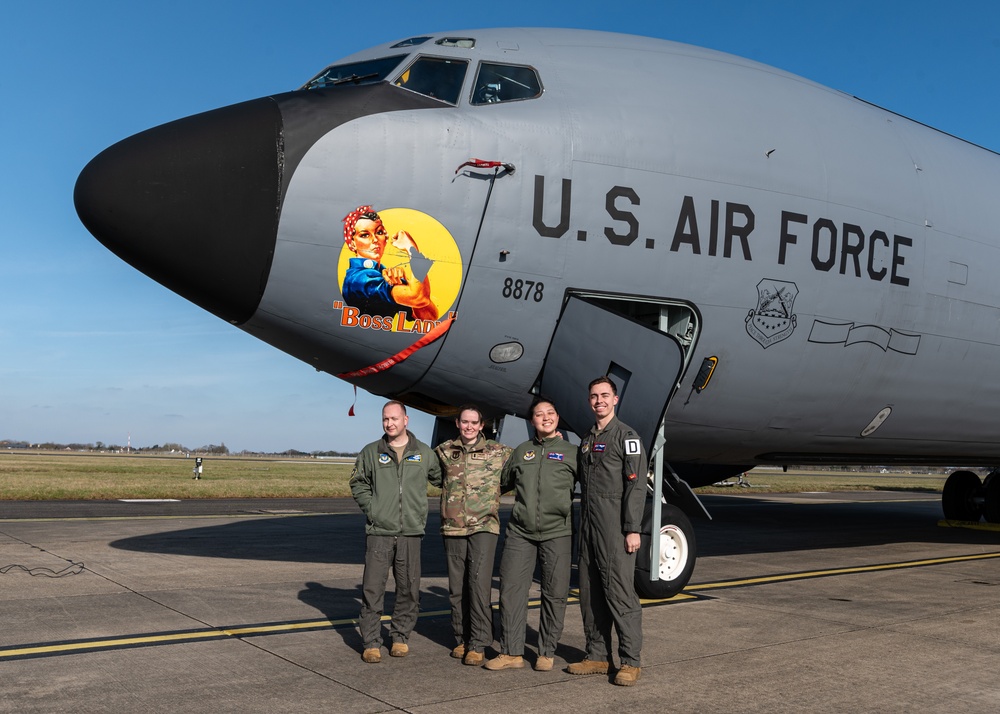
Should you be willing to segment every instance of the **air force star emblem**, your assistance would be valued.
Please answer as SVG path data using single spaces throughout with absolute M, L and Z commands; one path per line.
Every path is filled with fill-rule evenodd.
M 770 346 L 788 338 L 795 329 L 797 320 L 792 308 L 798 291 L 794 283 L 769 279 L 763 279 L 757 284 L 758 302 L 756 309 L 751 309 L 745 321 L 747 333 L 765 349 Z

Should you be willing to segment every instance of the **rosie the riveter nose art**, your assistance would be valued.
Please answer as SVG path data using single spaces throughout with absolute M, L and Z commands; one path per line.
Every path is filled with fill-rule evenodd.
M 334 308 L 342 310 L 341 325 L 346 327 L 426 334 L 443 320 L 455 317 L 448 312 L 455 302 L 462 282 L 461 256 L 454 239 L 443 225 L 429 215 L 413 209 L 391 208 L 376 211 L 371 205 L 361 205 L 343 218 L 343 244 L 338 265 L 338 275 L 343 301 L 334 302 Z

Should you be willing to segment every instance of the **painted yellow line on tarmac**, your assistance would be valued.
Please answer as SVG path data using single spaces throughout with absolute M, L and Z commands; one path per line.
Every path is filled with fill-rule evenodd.
M 68 642 L 46 645 L 26 646 L 0 650 L 0 659 L 5 659 L 52 654 L 65 654 L 81 650 L 98 649 L 112 649 L 184 641 L 184 642 L 223 636 L 224 632 L 217 630 L 145 636 L 136 636 L 105 640 Z
M 228 514 L 172 515 L 120 516 L 68 517 L 5 518 L 0 520 L 0 524 L 5 523 L 87 522 L 96 521 L 135 521 L 170 520 L 225 519 L 232 519 L 290 517 L 323 516 L 340 515 L 357 515 L 350 514 L 319 512 L 273 512 L 261 511 Z
M 775 583 L 851 574 L 904 569 L 970 561 L 1000 558 L 1000 552 L 994 552 L 959 556 L 955 556 L 891 563 L 789 573 L 701 584 L 688 584 L 686 591 L 694 592 Z
M 234 638 L 279 634 L 298 631 L 332 629 L 357 625 L 357 618 L 342 618 L 216 628 L 179 632 L 127 636 L 112 638 L 31 644 L 0 649 L 0 661 L 63 655 L 91 651 L 99 651 Z M 659 605 L 701 600 L 699 593 L 706 591 L 852 574 L 894 570 L 1000 558 L 1000 552 L 993 552 L 862 566 L 798 572 L 689 585 L 685 591 L 665 600 L 642 600 L 643 605 Z M 420 618 L 441 617 L 451 614 L 449 609 L 420 612 Z M 572 589 L 567 602 L 578 602 L 579 590 Z M 529 608 L 540 607 L 540 599 L 529 600 Z M 392 616 L 382 615 L 382 621 L 389 622 Z
M 0 649 L 0 660 L 67 654 L 83 651 L 107 650 L 193 642 L 220 639 L 258 636 L 285 633 L 296 631 L 330 629 L 358 624 L 357 618 L 327 619 L 259 625 L 248 625 L 169 633 L 127 636 L 114 638 L 72 641 L 22 646 Z M 450 610 L 435 610 L 421 612 L 420 618 L 450 615 Z M 391 619 L 391 615 L 383 615 L 381 620 L 388 623 Z M 541 601 L 535 601 L 536 606 Z
M 212 628 L 203 630 L 145 635 L 141 635 L 104 639 L 71 641 L 67 642 L 21 646 L 12 648 L 0 649 L 0 661 L 12 659 L 68 654 L 83 651 L 108 650 L 169 644 L 185 643 L 233 637 L 273 634 L 310 629 L 324 629 L 356 624 L 357 620 L 353 618 L 339 620 L 320 620 L 268 625 L 257 625 L 226 628 Z
M 941 519 L 937 525 L 940 527 L 961 528 L 975 530 L 980 530 L 996 532 L 1000 532 L 1000 523 L 978 522 Z
M 300 630 L 322 628 L 331 628 L 351 624 L 356 624 L 357 620 L 353 618 L 338 620 L 321 620 L 271 625 L 246 626 L 221 629 L 219 632 L 224 635 L 236 637 L 279 633 Z
M 170 633 L 129 636 L 125 637 L 18 646 L 11 648 L 0 649 L 0 661 L 15 659 L 62 655 L 89 651 L 108 650 L 194 642 L 218 639 L 248 637 L 286 633 L 295 631 L 332 629 L 348 626 L 357 626 L 357 618 L 343 618 L 334 620 L 328 619 L 260 625 L 249 625 Z M 419 618 L 450 616 L 450 609 L 422 611 Z M 697 599 L 697 596 L 682 593 L 670 600 Z M 539 608 L 542 601 L 535 599 L 528 602 L 530 608 Z M 566 601 L 573 603 L 578 601 L 578 591 L 573 590 L 574 595 Z M 391 615 L 383 615 L 381 620 L 388 623 L 391 619 Z M 667 601 L 642 601 L 646 603 L 661 603 Z M 494 610 L 499 606 L 494 604 Z

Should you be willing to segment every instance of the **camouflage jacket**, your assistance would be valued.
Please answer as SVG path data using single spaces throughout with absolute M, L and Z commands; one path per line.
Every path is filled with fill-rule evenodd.
M 502 469 L 512 450 L 506 446 L 484 438 L 481 434 L 476 443 L 466 446 L 458 438 L 445 442 L 435 449 L 441 462 L 443 479 L 441 498 L 442 535 L 447 536 L 465 536 L 480 532 L 487 532 L 499 535 L 500 529 L 498 512 L 500 499 Z

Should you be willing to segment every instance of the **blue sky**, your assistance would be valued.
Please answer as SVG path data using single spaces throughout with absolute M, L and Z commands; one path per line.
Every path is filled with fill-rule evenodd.
M 993 150 L 1000 150 L 1000 3 L 848 0 L 824 3 L 776 1 L 525 2 L 383 2 L 353 10 L 345 2 L 224 2 L 176 0 L 172 3 L 40 1 L 5 5 L 0 35 L 0 128 L 6 141 L 0 191 L 0 438 L 42 441 L 147 445 L 176 441 L 189 447 L 224 443 L 232 450 L 354 450 L 378 436 L 381 399 L 359 392 L 356 418 L 348 418 L 353 388 L 262 343 L 178 297 L 123 263 L 89 235 L 76 217 L 71 195 L 78 172 L 94 155 L 121 138 L 180 117 L 297 87 L 328 63 L 367 46 L 424 32 L 495 26 L 562 26 L 642 34 L 723 50 L 769 64 L 844 91 Z M 423 440 L 431 439 L 431 419 L 414 414 L 410 425 Z

